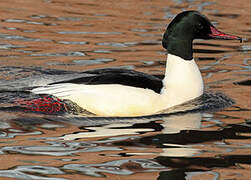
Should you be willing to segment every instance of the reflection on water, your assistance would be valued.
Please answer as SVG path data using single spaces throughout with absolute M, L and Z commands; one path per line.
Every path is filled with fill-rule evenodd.
M 250 4 L 247 0 L 231 2 L 225 1 L 214 2 L 210 1 L 178 0 L 168 1 L 132 1 L 124 0 L 119 2 L 107 1 L 82 1 L 76 0 L 67 2 L 62 0 L 50 1 L 37 1 L 35 5 L 33 0 L 16 0 L 12 1 L 0 1 L 1 8 L 0 45 L 0 91 L 0 178 L 27 179 L 86 179 L 93 177 L 112 179 L 175 179 L 179 180 L 192 179 L 250 179 L 250 134 L 251 130 L 250 113 L 250 32 Z M 165 115 L 156 115 L 147 117 L 129 118 L 108 118 L 83 116 L 77 106 L 68 102 L 68 109 L 62 109 L 53 114 L 31 112 L 16 103 L 22 100 L 42 98 L 22 91 L 30 87 L 47 84 L 65 79 L 65 81 L 83 77 L 82 71 L 96 68 L 111 67 L 120 67 L 149 73 L 161 78 L 165 69 L 165 52 L 161 46 L 162 33 L 172 18 L 182 10 L 196 9 L 207 15 L 220 30 L 243 37 L 244 43 L 232 41 L 209 41 L 199 40 L 195 42 L 194 47 L 195 56 L 203 75 L 207 92 L 197 100 L 164 111 Z M 84 78 L 88 79 L 93 74 L 89 74 Z
M 66 175 L 70 173 L 101 177 L 106 177 L 105 173 L 116 175 L 131 175 L 137 172 L 160 172 L 164 171 L 167 173 L 159 173 L 160 177 L 178 176 L 180 172 L 185 177 L 186 172 L 191 175 L 199 171 L 204 170 L 198 174 L 211 173 L 210 168 L 232 167 L 237 163 L 251 164 L 250 155 L 232 154 L 237 151 L 245 153 L 250 147 L 248 144 L 242 143 L 250 138 L 250 123 L 230 124 L 223 123 L 232 117 L 222 116 L 221 120 L 217 118 L 217 114 L 195 112 L 193 113 L 188 113 L 168 115 L 162 117 L 158 116 L 147 119 L 136 118 L 129 118 L 124 120 L 113 118 L 111 122 L 99 119 L 99 125 L 93 126 L 93 123 L 83 122 L 82 124 L 77 121 L 78 126 L 69 124 L 74 122 L 75 118 L 69 117 L 63 117 L 68 124 L 62 123 L 62 118 L 42 115 L 35 117 L 27 113 L 17 115 L 17 117 L 10 117 L 1 123 L 1 132 L 6 133 L 0 137 L 2 146 L 0 150 L 0 156 L 7 156 L 14 155 L 24 157 L 17 161 L 26 164 L 13 168 L 0 170 L 0 176 L 5 177 L 39 179 L 45 175 Z M 60 164 L 60 166 L 52 167 L 53 163 Z M 90 153 L 94 157 L 87 157 Z M 104 157 L 109 161 L 102 161 Z M 182 167 L 178 173 L 176 169 Z M 22 140 L 21 145 L 18 141 Z M 222 156 L 215 157 L 217 154 Z M 170 171 L 173 167 L 174 171 Z

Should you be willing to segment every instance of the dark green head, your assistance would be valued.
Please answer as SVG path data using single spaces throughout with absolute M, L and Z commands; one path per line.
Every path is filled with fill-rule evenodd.
M 240 37 L 228 35 L 217 30 L 211 23 L 206 16 L 202 15 L 197 11 L 184 11 L 176 16 L 171 22 L 168 26 L 164 34 L 162 42 L 163 47 L 168 50 L 169 53 L 176 55 L 186 60 L 190 60 L 193 59 L 192 43 L 194 39 L 236 39 L 241 40 Z

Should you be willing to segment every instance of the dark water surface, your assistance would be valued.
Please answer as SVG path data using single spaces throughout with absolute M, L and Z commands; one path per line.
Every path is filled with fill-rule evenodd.
M 250 21 L 251 15 L 251 6 L 248 0 L 237 1 L 227 0 L 223 1 L 181 0 L 165 1 L 155 0 L 135 1 L 127 0 L 117 1 L 109 0 L 105 1 L 77 0 L 66 1 L 62 0 L 19 0 L 7 1 L 0 1 L 0 90 L 0 179 L 105 179 L 135 179 L 182 180 L 249 179 L 251 167 L 251 101 L 250 97 L 251 45 L 250 41 L 251 31 Z M 245 42 L 212 40 L 208 41 L 200 40 L 195 41 L 194 50 L 194 56 L 201 70 L 207 91 L 204 97 L 212 97 L 206 104 L 196 104 L 197 110 L 191 111 L 189 106 L 183 106 L 178 108 L 187 108 L 187 112 L 138 118 L 88 118 L 75 113 L 78 109 L 73 105 L 71 113 L 64 113 L 50 114 L 25 111 L 15 104 L 32 96 L 22 92 L 16 93 L 16 89 L 44 84 L 67 78 L 78 77 L 81 71 L 97 68 L 110 67 L 131 69 L 160 76 L 164 74 L 166 57 L 165 52 L 161 45 L 161 38 L 166 26 L 176 14 L 183 10 L 200 10 L 211 19 L 214 25 L 222 31 L 243 37 Z M 229 97 L 235 101 L 233 105 Z M 216 94 L 220 92 L 225 94 Z

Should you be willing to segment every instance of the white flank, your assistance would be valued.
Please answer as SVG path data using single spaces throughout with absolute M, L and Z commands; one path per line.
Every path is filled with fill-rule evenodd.
M 188 61 L 184 60 L 180 57 L 169 54 L 168 56 L 166 72 L 164 80 L 164 86 L 160 94 L 156 93 L 152 90 L 116 84 L 100 85 L 81 85 L 66 83 L 59 84 L 42 87 L 33 89 L 32 92 L 38 94 L 50 94 L 62 99 L 68 99 L 74 102 L 83 108 L 91 112 L 100 116 L 136 116 L 149 115 L 165 109 L 172 106 L 177 105 L 200 96 L 203 92 L 203 81 L 199 70 L 194 60 Z

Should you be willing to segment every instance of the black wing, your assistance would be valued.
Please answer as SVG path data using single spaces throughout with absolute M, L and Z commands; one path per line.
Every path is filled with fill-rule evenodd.
M 152 90 L 158 93 L 160 93 L 162 86 L 163 88 L 162 79 L 164 77 L 159 77 L 140 72 L 134 71 L 135 70 L 119 69 L 108 68 L 106 69 L 101 69 L 89 70 L 81 73 L 85 74 L 89 74 L 88 75 L 87 77 L 82 77 L 74 79 L 53 83 L 53 84 L 64 83 L 70 83 L 95 85 L 100 84 L 120 84 L 124 85 L 137 87 L 142 88 L 147 88 Z

